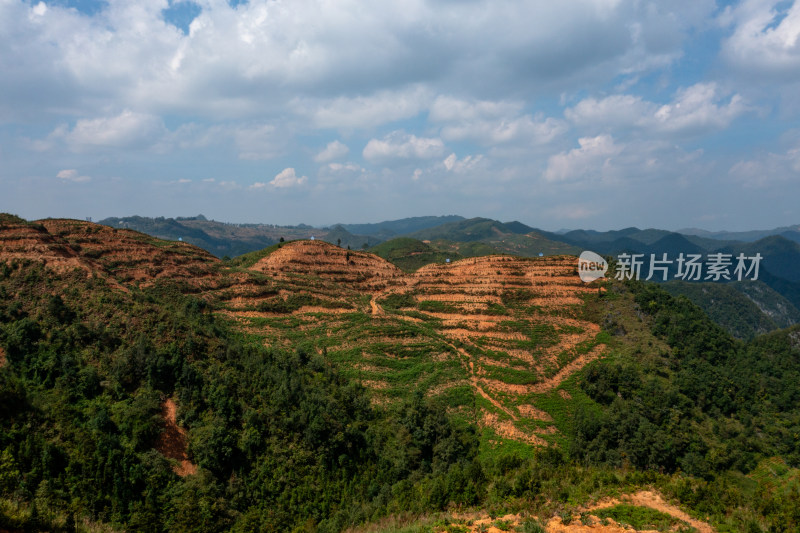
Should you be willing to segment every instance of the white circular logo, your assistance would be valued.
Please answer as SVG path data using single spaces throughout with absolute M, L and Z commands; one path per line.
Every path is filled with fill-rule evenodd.
M 605 277 L 608 267 L 608 265 L 605 259 L 597 253 L 590 251 L 585 251 L 580 254 L 578 261 L 578 272 L 581 280 L 587 283 Z

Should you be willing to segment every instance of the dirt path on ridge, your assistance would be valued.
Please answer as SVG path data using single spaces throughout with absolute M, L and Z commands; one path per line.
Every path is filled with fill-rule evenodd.
M 373 295 L 370 301 L 371 310 L 373 315 L 383 315 L 384 311 L 380 305 L 378 305 L 376 300 L 377 296 Z

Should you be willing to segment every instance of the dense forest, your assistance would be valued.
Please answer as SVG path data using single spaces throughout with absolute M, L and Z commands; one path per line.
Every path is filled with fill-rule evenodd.
M 369 519 L 376 513 L 441 507 L 451 501 L 477 504 L 482 467 L 473 463 L 477 451 L 474 430 L 453 427 L 443 412 L 428 404 L 420 394 L 384 413 L 372 409 L 363 387 L 345 382 L 323 357 L 299 347 L 294 351 L 273 350 L 249 343 L 210 313 L 201 301 L 186 297 L 167 285 L 128 294 L 110 291 L 99 282 L 89 286 L 80 277 L 56 279 L 37 264 L 15 264 L 0 270 L 0 341 L 9 362 L 0 369 L 0 458 L 0 488 L 5 497 L 0 527 L 68 530 L 84 519 L 145 531 L 285 530 L 297 527 L 327 531 Z M 182 423 L 191 427 L 189 453 L 199 468 L 199 474 L 180 479 L 153 446 L 161 429 L 160 402 L 172 394 L 180 400 Z
M 561 512 L 586 499 L 625 487 L 654 486 L 727 531 L 796 531 L 800 526 L 800 491 L 796 482 L 763 486 L 749 477 L 763 460 L 778 458 L 788 473 L 800 465 L 800 329 L 783 330 L 745 343 L 731 337 L 684 297 L 674 298 L 655 285 L 629 282 L 592 297 L 586 308 L 602 309 L 607 301 L 631 299 L 641 320 L 669 349 L 641 353 L 624 351 L 624 325 L 607 325 L 619 341 L 608 356 L 585 367 L 578 380 L 588 400 L 579 405 L 565 447 L 481 456 L 477 428 L 452 422 L 445 409 L 420 391 L 391 405 L 373 406 L 364 387 L 343 379 L 329 360 L 311 346 L 278 349 L 259 345 L 173 282 L 160 282 L 148 289 L 113 290 L 105 281 L 78 273 L 57 275 L 36 262 L 18 261 L 0 265 L 0 346 L 5 360 L 0 374 L 0 529 L 61 531 L 119 529 L 134 531 L 338 531 L 389 515 L 420 514 L 457 508 L 524 509 L 541 513 Z M 161 405 L 168 396 L 177 399 L 180 423 L 189 429 L 188 453 L 198 472 L 183 478 L 154 446 L 163 428 Z

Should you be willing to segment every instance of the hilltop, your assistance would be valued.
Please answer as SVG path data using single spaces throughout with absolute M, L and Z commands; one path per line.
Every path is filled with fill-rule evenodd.
M 761 254 L 763 259 L 758 279 L 766 288 L 742 292 L 744 284 L 733 284 L 729 287 L 716 286 L 702 291 L 693 285 L 672 282 L 668 290 L 673 294 L 682 294 L 704 309 L 720 324 L 738 338 L 746 338 L 796 323 L 800 312 L 800 283 L 795 266 L 800 260 L 799 234 L 795 226 L 748 232 L 710 232 L 692 229 L 675 232 L 652 228 L 642 230 L 634 227 L 602 232 L 593 230 L 566 230 L 555 233 L 534 228 L 518 221 L 502 222 L 485 218 L 465 218 L 453 215 L 435 217 L 416 217 L 370 224 L 338 224 L 331 227 L 317 228 L 302 224 L 295 226 L 278 226 L 266 224 L 223 224 L 200 216 L 174 219 L 135 217 L 105 219 L 102 223 L 115 228 L 127 227 L 161 238 L 192 243 L 226 259 L 259 251 L 281 241 L 316 238 L 352 250 L 367 250 L 381 256 L 408 273 L 429 264 L 497 254 L 531 257 L 565 254 L 576 255 L 587 249 L 611 257 L 624 253 L 660 257 L 665 254 L 674 261 L 680 254 L 706 256 L 720 253 L 732 256 Z M 673 263 L 668 274 L 674 278 L 678 267 Z M 709 290 L 715 294 L 715 298 L 708 298 Z
M 796 527 L 794 485 L 800 477 L 800 451 L 796 440 L 800 347 L 797 326 L 744 342 L 735 340 L 686 299 L 671 297 L 656 285 L 612 280 L 586 285 L 577 277 L 575 256 L 516 257 L 505 253 L 457 258 L 402 269 L 379 255 L 312 239 L 283 242 L 226 262 L 188 243 L 163 241 L 134 231 L 69 220 L 28 221 L 2 215 L 0 231 L 0 528 L 65 530 L 69 527 L 174 530 L 344 530 L 387 517 L 423 516 L 415 526 L 423 531 L 478 530 L 483 523 L 560 531 L 617 531 L 609 519 L 645 529 L 657 522 L 665 528 L 694 527 L 699 530 Z M 436 255 L 435 244 L 409 238 L 381 251 Z
M 371 224 L 336 224 L 330 227 L 318 228 L 303 224 L 292 226 L 281 226 L 273 224 L 234 224 L 209 220 L 202 215 L 192 217 L 158 218 L 135 216 L 119 218 L 112 217 L 101 220 L 100 224 L 116 228 L 132 229 L 161 239 L 187 242 L 205 249 L 217 257 L 234 257 L 262 249 L 283 240 L 308 239 L 312 237 L 343 246 L 358 249 L 369 247 L 395 236 L 462 219 L 458 216 L 414 217 Z

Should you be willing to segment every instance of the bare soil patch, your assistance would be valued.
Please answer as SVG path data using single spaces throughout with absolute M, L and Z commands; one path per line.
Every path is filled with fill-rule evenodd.
M 179 462 L 172 468 L 179 476 L 184 477 L 196 473 L 197 467 L 188 460 L 187 449 L 187 433 L 185 429 L 177 425 L 177 406 L 172 398 L 168 398 L 162 406 L 162 414 L 164 421 L 164 429 L 156 444 L 156 449 L 166 457 Z
M 482 425 L 490 427 L 500 436 L 512 440 L 519 441 L 538 446 L 548 446 L 548 442 L 536 435 L 530 435 L 524 432 L 515 426 L 512 421 L 504 420 L 500 420 L 497 414 L 485 412 L 481 421 Z
M 518 406 L 517 408 L 522 416 L 526 418 L 543 421 L 549 422 L 553 420 L 551 416 L 546 412 L 531 405 L 527 404 L 523 404 Z
M 685 522 L 698 531 L 698 533 L 715 533 L 715 529 L 705 522 L 695 519 L 678 507 L 665 501 L 662 495 L 654 491 L 644 490 L 635 493 L 621 496 L 618 498 L 606 498 L 586 508 L 588 512 L 609 508 L 623 503 L 638 506 L 650 508 L 666 514 L 678 520 Z M 560 529 L 569 527 L 561 525 L 559 529 L 553 529 L 553 531 L 565 531 L 567 532 L 584 531 L 579 529 Z M 594 528 L 590 531 L 606 531 L 608 530 Z M 632 531 L 629 529 L 624 529 L 621 531 Z M 547 525 L 549 530 L 550 524 Z

